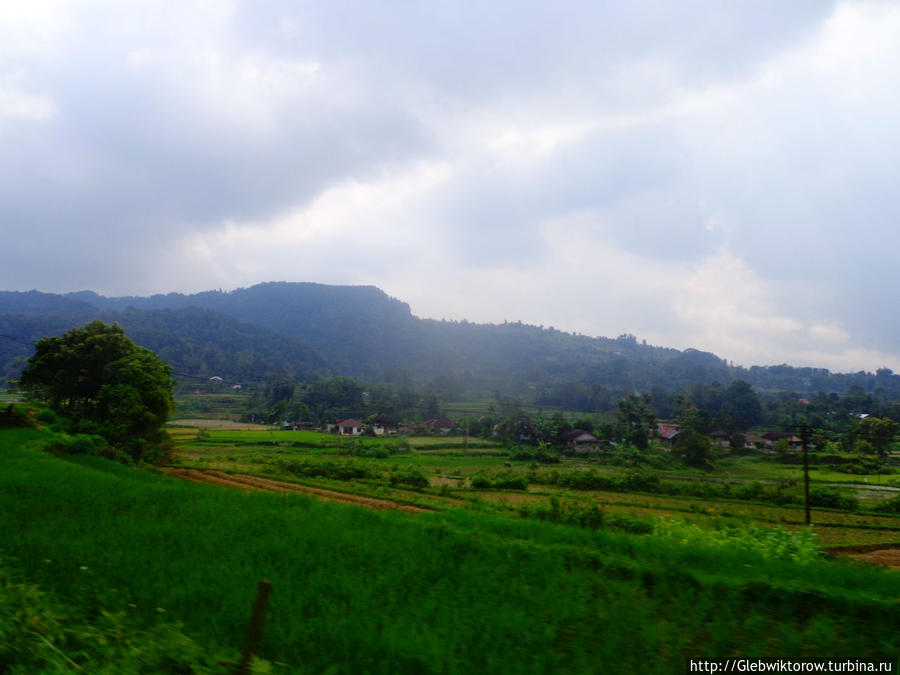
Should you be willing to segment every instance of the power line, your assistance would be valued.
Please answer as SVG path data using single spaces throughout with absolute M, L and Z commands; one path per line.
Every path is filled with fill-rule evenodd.
M 36 344 L 37 341 L 3 334 L 0 334 L 0 338 L 4 338 L 13 341 L 31 345 Z

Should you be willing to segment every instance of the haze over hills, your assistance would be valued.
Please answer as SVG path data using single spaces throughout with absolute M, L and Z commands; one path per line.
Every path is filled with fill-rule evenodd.
M 716 355 L 692 349 L 680 350 L 645 345 L 629 334 L 616 338 L 590 337 L 520 323 L 482 324 L 415 318 L 407 304 L 372 286 L 333 286 L 311 283 L 270 282 L 232 291 L 108 298 L 89 291 L 61 295 L 36 292 L 0 292 L 0 333 L 14 339 L 0 340 L 0 359 L 5 377 L 15 377 L 31 350 L 30 343 L 44 335 L 58 334 L 94 318 L 119 322 L 133 340 L 157 352 L 181 371 L 193 374 L 231 373 L 235 379 L 258 380 L 281 374 L 303 381 L 324 375 L 345 375 L 375 382 L 408 381 L 436 386 L 447 399 L 494 391 L 519 395 L 550 404 L 569 405 L 588 396 L 596 407 L 624 392 L 649 391 L 654 387 L 677 389 L 700 383 L 746 380 L 759 389 L 801 392 L 844 392 L 851 384 L 889 396 L 900 396 L 900 377 L 885 369 L 872 373 L 834 374 L 825 369 L 778 366 L 733 367 Z

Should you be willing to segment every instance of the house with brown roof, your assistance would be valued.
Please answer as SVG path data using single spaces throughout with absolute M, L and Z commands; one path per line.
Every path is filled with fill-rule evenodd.
M 676 423 L 669 423 L 659 422 L 656 426 L 656 433 L 660 440 L 666 445 L 670 447 L 674 446 L 675 442 L 680 431 L 681 425 Z
M 359 436 L 364 432 L 365 426 L 362 422 L 351 418 L 343 420 L 336 423 L 336 433 L 340 435 Z
M 452 421 L 445 417 L 438 417 L 425 420 L 419 425 L 428 432 L 433 433 L 439 433 L 446 436 L 455 426 Z

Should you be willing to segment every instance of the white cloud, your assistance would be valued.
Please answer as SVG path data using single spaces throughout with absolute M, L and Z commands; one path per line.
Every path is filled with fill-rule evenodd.
M 378 284 L 425 316 L 491 321 L 521 320 L 592 334 L 634 333 L 660 345 L 704 348 L 746 365 L 784 361 L 837 368 L 898 367 L 900 318 L 883 309 L 896 304 L 899 197 L 894 182 L 900 136 L 900 9 L 893 3 L 739 2 L 725 4 L 577 3 L 564 11 L 546 3 L 444 4 L 243 2 L 35 2 L 0 6 L 0 213 L 7 255 L 0 282 L 5 287 L 90 288 L 118 293 L 229 288 L 274 279 Z M 50 273 L 33 260 L 56 257 Z
M 21 83 L 14 80 L 20 78 L 6 78 L 6 82 L 0 78 L 0 119 L 5 117 L 20 120 L 43 121 L 53 118 L 56 114 L 56 107 L 50 97 L 30 92 L 21 88 Z

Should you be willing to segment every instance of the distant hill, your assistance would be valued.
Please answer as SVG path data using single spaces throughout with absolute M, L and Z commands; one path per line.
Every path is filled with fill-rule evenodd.
M 818 391 L 843 393 L 851 386 L 900 398 L 900 377 L 885 369 L 874 373 L 834 374 L 825 369 L 779 366 L 736 368 L 714 354 L 692 349 L 680 350 L 646 345 L 627 335 L 616 338 L 590 337 L 520 323 L 482 324 L 421 319 L 412 315 L 408 305 L 371 286 L 334 286 L 311 283 L 270 282 L 232 291 L 109 298 L 87 291 L 62 295 L 0 292 L 0 334 L 29 339 L 66 330 L 94 317 L 120 322 L 133 338 L 174 364 L 209 373 L 230 369 L 241 377 L 285 373 L 302 380 L 327 373 L 351 376 L 374 382 L 410 382 L 433 387 L 444 399 L 503 392 L 548 405 L 568 405 L 578 399 L 585 408 L 600 407 L 626 393 L 657 388 L 682 389 L 695 385 L 744 379 L 758 389 L 812 394 Z M 8 377 L 15 374 L 29 352 L 24 343 L 0 339 L 0 366 Z
M 57 315 L 68 316 L 95 312 L 99 305 L 81 300 L 73 294 L 67 295 L 57 295 L 34 290 L 25 292 L 0 291 L 0 314 L 10 314 L 30 316 L 40 316 Z
M 174 310 L 141 310 L 113 311 L 94 308 L 73 308 L 73 312 L 63 315 L 0 314 L 0 352 L 0 372 L 5 379 L 15 379 L 33 351 L 33 344 L 43 336 L 58 335 L 96 318 L 109 323 L 118 322 L 136 343 L 154 351 L 174 367 L 181 380 L 205 381 L 210 375 L 217 375 L 233 383 L 251 381 L 260 382 L 270 377 L 282 375 L 306 381 L 332 372 L 323 358 L 301 341 L 219 313 L 197 308 Z
M 145 298 L 135 297 L 107 298 L 88 292 L 70 294 L 67 298 L 107 309 L 121 310 L 130 307 L 140 309 L 174 309 L 194 307 L 212 310 L 300 340 L 312 346 L 339 372 L 357 376 L 378 376 L 385 368 L 392 369 L 405 365 L 412 345 L 408 332 L 415 330 L 418 320 L 412 316 L 408 305 L 390 297 L 375 287 L 332 286 L 319 284 L 272 282 L 229 292 L 211 291 L 188 295 L 178 294 L 156 295 Z

